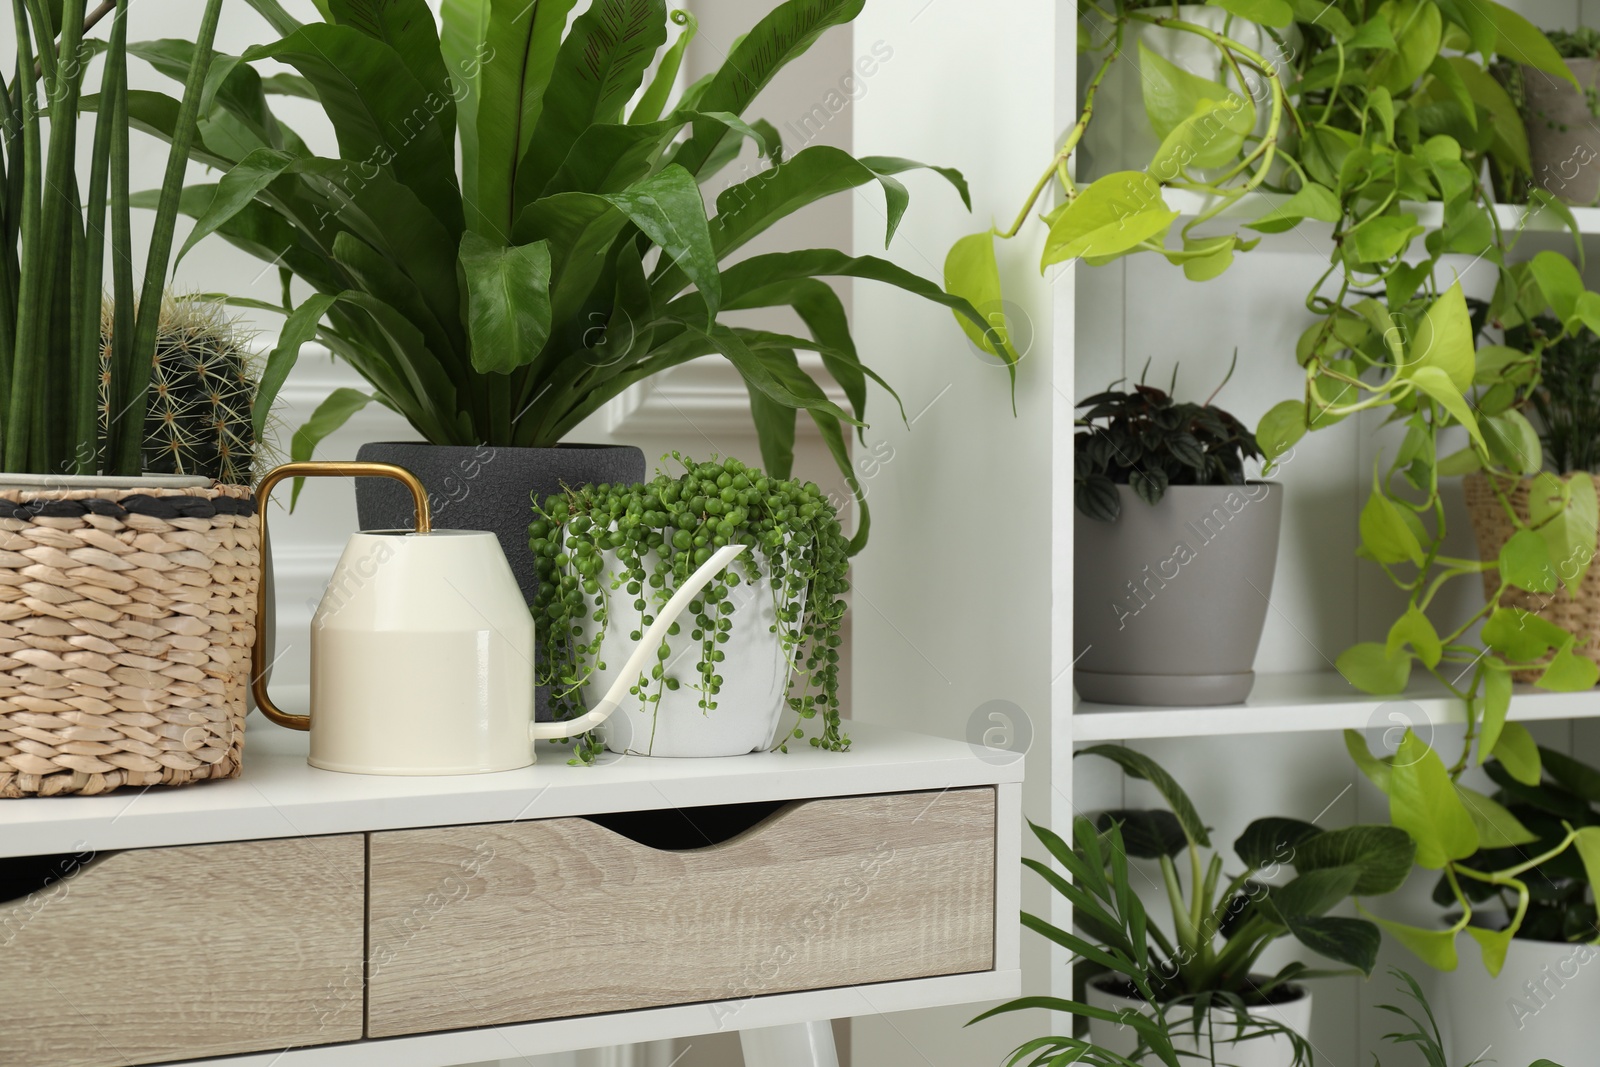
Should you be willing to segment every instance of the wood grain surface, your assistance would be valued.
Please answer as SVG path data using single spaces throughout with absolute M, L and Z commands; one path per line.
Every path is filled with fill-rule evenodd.
M 363 836 L 343 835 L 129 851 L 61 861 L 49 886 L 0 906 L 0 1063 L 17 1067 L 110 1067 L 349 1040 L 362 1036 Z
M 730 840 L 687 851 L 662 851 L 578 818 L 373 833 L 370 842 L 370 931 L 367 1035 L 377 1037 L 707 1001 L 726 1001 L 724 1026 L 737 1027 L 738 1002 L 768 994 L 992 969 L 994 936 L 995 790 L 984 788 L 798 801 Z

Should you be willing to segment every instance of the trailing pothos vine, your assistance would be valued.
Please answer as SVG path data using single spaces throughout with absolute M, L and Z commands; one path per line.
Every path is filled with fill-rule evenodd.
M 1015 238 L 1054 186 L 1060 201 L 1044 213 L 1043 268 L 1081 258 L 1092 266 L 1140 252 L 1159 253 L 1195 282 L 1217 277 L 1262 234 L 1288 230 L 1311 220 L 1326 225 L 1330 261 L 1304 302 L 1313 320 L 1294 348 L 1304 390 L 1269 410 L 1255 434 L 1271 468 L 1306 434 L 1369 410 L 1405 427 L 1399 447 L 1376 465 L 1360 517 L 1361 555 L 1383 569 L 1407 600 L 1383 641 L 1360 643 L 1339 656 L 1338 668 L 1351 683 L 1376 696 L 1401 693 L 1419 666 L 1462 702 L 1468 724 L 1461 750 L 1448 761 L 1409 729 L 1379 758 L 1356 733 L 1346 739 L 1359 766 L 1389 797 L 1392 821 L 1416 839 L 1419 865 L 1443 872 L 1462 914 L 1451 930 L 1386 926 L 1433 965 L 1455 967 L 1457 934 L 1465 930 L 1480 943 L 1485 964 L 1495 973 L 1526 910 L 1529 890 L 1519 877 L 1548 855 L 1502 870 L 1479 870 L 1467 862 L 1477 852 L 1536 840 L 1501 804 L 1459 784 L 1466 770 L 1494 756 L 1522 782 L 1539 782 L 1539 753 L 1525 729 L 1508 719 L 1513 671 L 1532 672 L 1546 689 L 1580 690 L 1596 684 L 1596 665 L 1577 651 L 1577 636 L 1544 619 L 1500 604 L 1511 587 L 1551 597 L 1572 595 L 1596 551 L 1597 495 L 1589 474 L 1543 474 L 1539 437 L 1521 412 L 1539 388 L 1542 351 L 1600 326 L 1600 294 L 1588 291 L 1571 259 L 1549 250 L 1520 261 L 1513 255 L 1519 234 L 1496 209 L 1496 190 L 1578 230 L 1569 209 L 1530 181 L 1527 134 L 1517 107 L 1490 69 L 1498 61 L 1527 65 L 1577 84 L 1551 43 L 1527 20 L 1492 0 L 1222 0 L 1209 6 L 1261 24 L 1277 48 L 1270 57 L 1165 6 L 1084 0 L 1087 80 L 1079 116 L 1008 230 L 969 235 L 953 246 L 946 263 L 947 286 L 984 310 L 1001 307 L 994 238 Z M 1116 170 L 1079 185 L 1070 168 L 1114 62 L 1139 64 L 1146 114 L 1161 144 L 1143 170 Z M 1494 560 L 1465 559 L 1447 553 L 1442 479 L 1477 472 L 1486 478 L 1515 532 Z M 1201 37 L 1217 50 L 1220 81 L 1199 77 L 1162 58 L 1140 38 L 1151 26 Z M 1452 583 L 1485 579 L 1490 596 L 1474 617 L 1439 629 L 1428 612 Z M 1503 931 L 1475 927 L 1463 880 L 1499 886 L 1520 901 Z M 1575 850 L 1600 874 L 1600 842 L 1589 829 L 1572 829 L 1555 851 Z M 1470 303 L 1456 271 L 1475 269 L 1493 295 Z M 1511 490 L 1531 478 L 1527 513 L 1512 507 Z M 1166 198 L 1187 195 L 1184 216 Z M 1258 99 L 1240 94 L 1254 80 Z
M 787 706 L 803 720 L 821 717 L 821 731 L 809 744 L 836 751 L 849 747 L 839 714 L 838 671 L 849 546 L 833 507 L 815 483 L 773 478 L 735 459 L 698 463 L 673 453 L 685 472 L 676 478 L 662 473 L 646 484 L 573 487 L 534 506 L 536 518 L 528 529 L 539 580 L 533 607 L 538 643 L 538 681 L 550 685 L 550 706 L 558 720 L 584 713 L 584 688 L 604 664 L 597 659 L 619 597 L 640 614 L 628 638 L 636 643 L 677 588 L 719 548 L 738 543 L 750 548 L 688 605 L 688 620 L 671 625 L 653 664 L 629 689 L 643 707 L 654 710 L 664 693 L 687 685 L 699 694 L 697 705 L 704 714 L 716 713 L 735 608 L 743 587 L 773 598 L 775 629 L 790 667 Z M 698 652 L 687 678 L 668 667 L 678 640 L 691 641 Z M 577 743 L 577 758 L 588 763 L 600 749 L 588 734 Z M 805 737 L 803 727 L 794 727 L 791 737 Z

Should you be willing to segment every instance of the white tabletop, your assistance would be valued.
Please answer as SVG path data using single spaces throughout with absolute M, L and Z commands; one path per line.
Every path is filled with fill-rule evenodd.
M 853 745 L 846 753 L 825 752 L 798 741 L 788 751 L 701 760 L 604 755 L 591 767 L 569 767 L 570 748 L 540 743 L 538 762 L 530 768 L 490 774 L 417 777 L 359 775 L 319 770 L 306 765 L 307 735 L 275 726 L 252 714 L 247 727 L 242 777 L 175 788 L 126 789 L 95 797 L 59 797 L 0 800 L 0 857 L 147 847 L 545 818 L 606 812 L 963 787 L 1021 781 L 1023 761 L 1009 753 L 976 749 L 963 742 L 860 723 L 846 723 Z

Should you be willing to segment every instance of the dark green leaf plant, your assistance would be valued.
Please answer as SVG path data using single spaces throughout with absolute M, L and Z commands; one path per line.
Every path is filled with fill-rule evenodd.
M 833 507 L 815 483 L 773 477 L 736 459 L 698 463 L 674 453 L 682 475 L 659 474 L 651 482 L 629 486 L 598 485 L 574 488 L 536 504 L 528 535 L 539 579 L 533 610 L 538 642 L 538 682 L 551 686 L 550 706 L 558 720 L 584 713 L 584 691 L 600 662 L 598 656 L 614 611 L 630 604 L 640 623 L 627 637 L 635 643 L 682 582 L 718 549 L 737 543 L 750 548 L 687 606 L 691 618 L 670 627 L 653 664 L 629 688 L 640 709 L 654 714 L 664 692 L 686 686 L 699 693 L 698 706 L 705 714 L 715 714 L 739 586 L 773 598 L 776 632 L 790 668 L 786 706 L 802 721 L 820 719 L 820 731 L 809 739 L 810 746 L 841 752 L 851 744 L 840 719 L 838 683 L 849 547 Z M 671 652 L 682 640 L 698 651 L 687 678 L 674 672 Z M 578 740 L 576 762 L 590 762 L 600 749 L 591 734 Z M 805 737 L 803 726 L 793 727 L 792 739 Z
M 192 158 L 222 172 L 219 180 L 186 189 L 183 205 L 198 221 L 183 251 L 213 233 L 283 269 L 282 306 L 239 301 L 286 315 L 280 341 L 267 362 L 262 392 L 273 396 L 306 341 L 319 340 L 368 380 L 371 399 L 403 415 L 428 442 L 548 447 L 630 387 L 700 356 L 720 355 L 735 366 L 748 388 L 764 462 L 773 478 L 789 474 L 797 411 L 806 411 L 859 499 L 845 428 L 864 426 L 868 382 L 885 383 L 861 360 L 830 277 L 877 279 L 954 310 L 985 338 L 995 334 L 966 300 L 881 258 L 818 248 L 738 256 L 751 239 L 827 195 L 871 185 L 881 189 L 890 241 L 910 199 L 897 175 L 923 165 L 893 156 L 855 157 L 832 146 L 812 145 L 788 156 L 772 123 L 744 115 L 756 94 L 828 29 L 851 22 L 865 0 L 783 0 L 740 37 L 719 69 L 671 97 L 695 19 L 654 0 L 445 0 L 437 23 L 425 0 L 327 0 L 319 22 L 272 19 L 279 39 L 219 60 Z M 317 100 L 338 135 L 338 157 L 318 157 L 272 112 L 271 99 L 283 95 Z M 298 460 L 360 404 L 343 391 L 329 399 L 292 443 Z M 723 313 L 770 307 L 792 308 L 809 336 L 731 324 Z M 708 214 L 707 190 L 748 140 L 760 151 L 764 169 L 717 192 Z M 172 102 L 160 93 L 139 93 L 129 102 L 132 121 L 169 134 Z M 814 351 L 846 400 L 841 407 L 796 357 Z M 963 199 L 969 198 L 960 173 L 934 166 Z M 870 525 L 864 505 L 851 550 L 864 545 Z M 256 64 L 285 63 L 296 73 L 262 75 Z M 175 61 L 184 56 L 182 42 L 155 42 Z M 290 277 L 313 291 L 295 304 Z
M 1382 935 L 1371 921 L 1327 914 L 1350 897 L 1388 893 L 1404 882 L 1413 864 L 1413 845 L 1405 833 L 1390 826 L 1363 825 L 1328 831 L 1299 820 L 1272 817 L 1254 820 L 1233 846 L 1244 870 L 1228 876 L 1224 857 L 1212 849 L 1209 831 L 1183 788 L 1154 760 L 1123 746 L 1099 745 L 1076 753 L 1110 759 L 1131 777 L 1151 783 L 1167 804 L 1165 809 L 1107 811 L 1095 821 L 1076 819 L 1073 848 L 1044 826 L 1029 825 L 1068 876 L 1031 857 L 1022 862 L 1071 903 L 1076 931 L 1065 930 L 1026 912 L 1022 924 L 1075 954 L 1075 1000 L 1026 996 L 983 1013 L 974 1022 L 1007 1012 L 1039 1007 L 1126 1025 L 1139 1037 L 1139 1048 L 1127 1058 L 1095 1046 L 1082 1035 L 1039 1037 L 1016 1048 L 1008 1065 L 1074 1063 L 1122 1067 L 1148 1054 L 1165 1064 L 1204 1062 L 1208 1057 L 1174 1050 L 1171 1038 L 1183 1028 L 1215 1063 L 1216 1042 L 1257 1040 L 1279 1034 L 1291 1040 L 1297 1065 L 1312 1062 L 1308 1043 L 1258 1011 L 1290 982 L 1330 974 L 1371 974 Z M 1294 961 L 1268 977 L 1252 972 L 1264 950 L 1286 936 L 1343 967 L 1318 971 Z M 1156 861 L 1171 915 L 1170 934 L 1150 919 L 1137 894 L 1139 870 L 1129 859 Z M 1106 975 L 1145 1009 L 1103 1010 L 1085 1003 L 1084 983 Z M 1266 881 L 1285 871 L 1295 875 L 1278 885 Z
M 1175 401 L 1177 369 L 1166 391 L 1141 383 L 1128 390 L 1111 389 L 1078 402 L 1083 411 L 1075 421 L 1075 505 L 1080 513 L 1097 521 L 1114 522 L 1120 516 L 1121 498 L 1115 486 L 1126 483 L 1147 504 L 1156 505 L 1171 485 L 1241 485 L 1245 483 L 1244 461 L 1262 458 L 1253 433 L 1231 414 L 1211 404 L 1222 385 L 1202 404 Z
M 10 6 L 18 59 L 10 79 L 0 76 L 0 400 L 0 466 L 12 473 L 136 475 L 144 473 L 146 412 L 184 167 L 195 143 L 222 0 L 207 0 L 182 62 L 166 70 L 183 85 L 181 98 L 163 97 L 163 116 L 171 145 L 162 186 L 147 198 L 155 220 L 137 280 L 130 211 L 130 126 L 137 126 L 142 93 L 129 87 L 128 2 L 124 0 L 86 12 L 85 0 L 12 0 Z M 114 329 L 104 363 L 101 352 L 103 287 L 109 271 Z M 90 35 L 109 14 L 106 38 Z M 252 0 L 256 7 L 275 7 L 275 0 Z M 80 133 L 89 155 L 80 157 Z
M 1600 939 L 1600 917 L 1597 913 L 1590 866 L 1596 846 L 1596 835 L 1582 832 L 1600 826 L 1600 771 L 1559 751 L 1540 747 L 1537 751 L 1543 774 L 1536 784 L 1528 784 L 1526 755 L 1508 748 L 1509 758 L 1489 760 L 1483 769 L 1498 788 L 1492 797 L 1531 833 L 1529 841 L 1484 848 L 1462 862 L 1462 867 L 1482 872 L 1521 869 L 1515 877 L 1527 890 L 1524 896 L 1513 881 L 1466 877 L 1457 883 L 1475 909 L 1473 925 L 1501 931 L 1520 911 L 1521 919 L 1514 932 L 1514 938 L 1547 942 L 1593 943 Z M 1457 908 L 1456 887 L 1444 873 L 1434 887 L 1434 901 L 1446 908 Z M 1562 847 L 1575 827 L 1580 833 L 1576 848 Z

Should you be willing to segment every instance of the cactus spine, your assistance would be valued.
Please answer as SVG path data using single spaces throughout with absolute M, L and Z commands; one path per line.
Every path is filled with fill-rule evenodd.
M 257 388 L 256 357 L 250 346 L 253 335 L 228 316 L 220 302 L 168 295 L 164 298 L 153 357 L 143 437 L 143 468 L 146 473 L 206 476 L 225 484 L 251 484 L 253 462 L 261 447 L 254 434 L 252 417 Z M 101 438 L 104 443 L 112 417 L 109 391 L 112 320 L 112 304 L 103 305 L 101 325 Z

